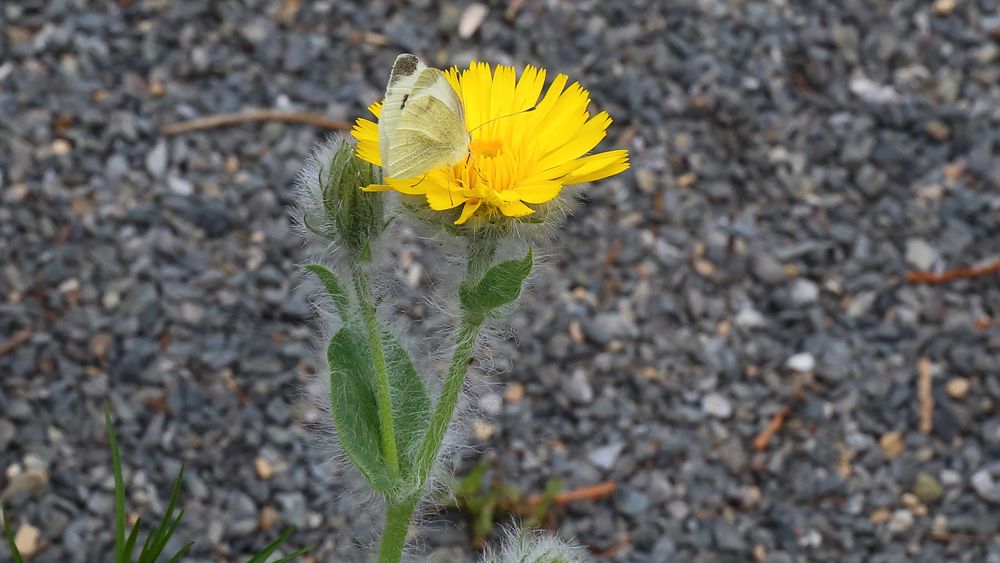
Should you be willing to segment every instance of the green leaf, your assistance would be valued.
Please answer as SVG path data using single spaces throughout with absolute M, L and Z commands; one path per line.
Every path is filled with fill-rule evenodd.
M 178 501 L 184 473 L 183 465 L 176 476 L 169 501 L 160 523 L 151 530 L 140 552 L 137 563 L 154 563 L 163 551 L 179 525 L 183 516 L 183 511 L 174 519 L 174 514 Z
M 0 511 L 3 511 L 3 526 L 9 547 L 14 563 L 24 563 L 22 556 L 17 548 L 14 535 L 7 517 L 6 511 L 0 508 Z
M 376 377 L 370 346 L 366 338 L 358 331 L 350 327 L 344 327 L 331 339 L 328 351 L 333 419 L 346 453 L 377 491 L 388 492 L 401 484 L 400 478 L 393 477 L 384 460 L 381 448 L 378 408 L 374 388 Z M 395 336 L 383 327 L 380 331 L 389 383 L 401 477 L 406 478 L 412 468 L 431 413 L 431 403 L 425 387 L 412 363 L 408 353 Z
M 319 264 L 309 264 L 304 267 L 318 277 L 325 287 L 337 310 L 342 320 L 347 321 L 349 308 L 349 302 L 347 292 L 334 273 L 325 267 Z
M 191 541 L 176 552 L 167 563 L 178 563 L 184 555 L 188 552 L 195 542 Z
M 266 563 L 268 557 L 282 545 L 291 535 L 295 529 L 294 527 L 289 527 L 274 541 L 252 557 L 246 563 Z M 310 545 L 300 549 L 275 561 L 274 563 L 287 563 L 311 550 L 314 547 Z
M 137 518 L 127 538 L 124 550 L 124 556 L 126 561 L 131 561 L 135 546 L 137 541 L 140 528 L 142 522 L 141 518 Z
M 485 316 L 500 307 L 512 302 L 518 298 L 523 282 L 531 270 L 533 257 L 530 247 L 524 259 L 504 262 L 490 268 L 477 284 L 473 285 L 463 283 L 460 287 L 459 292 L 461 308 L 469 314 Z
M 383 327 L 381 334 L 389 383 L 398 456 L 400 471 L 404 477 L 408 476 L 413 468 L 423 437 L 431 417 L 431 401 L 424 384 L 415 368 L 407 351 L 393 334 Z
M 345 326 L 331 339 L 328 349 L 328 361 L 330 369 L 330 392 L 333 420 L 345 451 L 351 460 L 367 478 L 374 490 L 385 492 L 391 490 L 395 484 L 385 463 L 381 451 L 378 412 L 373 386 L 375 378 L 371 352 L 365 339 L 355 330 Z
M 115 542 L 114 549 L 116 563 L 129 563 L 128 556 L 125 552 L 126 545 L 125 524 L 126 517 L 125 512 L 125 491 L 120 452 L 110 413 L 110 406 L 105 404 L 105 420 L 111 452 L 114 481 Z
M 304 555 L 314 548 L 313 544 L 305 547 L 291 553 L 273 562 L 274 563 L 289 563 L 295 560 L 295 559 Z

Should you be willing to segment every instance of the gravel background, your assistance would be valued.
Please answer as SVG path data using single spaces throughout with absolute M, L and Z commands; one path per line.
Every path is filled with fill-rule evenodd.
M 461 2 L 349 2 L 13 0 L 0 7 L 0 463 L 0 487 L 18 527 L 26 521 L 40 530 L 35 562 L 105 561 L 110 544 L 111 479 L 100 411 L 109 398 L 118 417 L 134 511 L 158 515 L 180 462 L 186 463 L 184 539 L 199 538 L 192 561 L 238 560 L 291 523 L 301 526 L 291 545 L 316 544 L 319 561 L 356 560 L 371 522 L 343 479 L 324 470 L 307 424 L 317 413 L 301 395 L 313 369 L 315 320 L 296 276 L 305 252 L 289 227 L 290 183 L 321 130 L 286 124 L 247 125 L 164 138 L 157 131 L 168 122 L 251 107 L 306 109 L 349 120 L 378 97 L 394 55 L 406 49 L 442 66 L 479 57 L 496 62 L 535 64 L 579 78 L 616 120 L 606 145 L 632 149 L 634 170 L 595 187 L 561 236 L 552 262 L 514 322 L 516 337 L 496 353 L 514 367 L 478 399 L 492 437 L 477 443 L 505 478 L 532 492 L 556 476 L 574 488 L 614 478 L 621 488 L 606 502 L 572 504 L 560 518 L 561 530 L 615 561 L 1000 561 L 1000 274 L 933 287 L 901 283 L 905 271 L 961 266 L 996 257 L 1000 244 L 1000 15 L 994 1 L 529 1 L 508 19 L 506 2 L 491 2 L 487 19 L 468 39 L 460 37 Z M 404 234 L 396 244 L 404 298 L 425 292 L 420 247 Z M 464 528 L 439 523 L 424 541 L 439 562 L 467 558 Z M 931 433 L 918 428 L 917 364 L 929 361 L 934 407 Z M 790 412 L 763 452 L 751 442 L 783 406 Z

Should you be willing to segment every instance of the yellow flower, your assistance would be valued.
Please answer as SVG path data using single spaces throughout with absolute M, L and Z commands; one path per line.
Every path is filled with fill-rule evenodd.
M 489 220 L 497 216 L 522 217 L 534 213 L 538 205 L 553 201 L 565 185 L 584 183 L 608 177 L 629 169 L 627 150 L 616 150 L 587 155 L 603 138 L 612 120 L 605 111 L 591 117 L 587 109 L 590 100 L 588 92 L 576 82 L 567 87 L 568 76 L 559 73 L 542 97 L 546 71 L 528 66 L 517 79 L 514 68 L 500 65 L 492 72 L 489 64 L 474 62 L 462 72 L 453 67 L 444 73 L 464 104 L 467 127 L 471 134 L 470 157 L 453 165 L 435 169 L 418 178 L 386 178 L 383 184 L 367 186 L 368 191 L 394 190 L 404 194 L 425 196 L 430 209 L 441 211 L 463 207 L 455 223 L 461 225 L 474 216 Z M 351 134 L 357 139 L 357 156 L 373 164 L 381 166 L 377 123 L 359 117 Z M 368 108 L 377 119 L 382 106 L 379 101 Z

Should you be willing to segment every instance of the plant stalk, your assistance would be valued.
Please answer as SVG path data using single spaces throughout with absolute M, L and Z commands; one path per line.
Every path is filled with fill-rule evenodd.
M 475 347 L 483 320 L 482 316 L 463 312 L 457 337 L 456 345 L 446 378 L 428 429 L 423 438 L 414 463 L 414 470 L 418 485 L 418 491 L 422 491 L 441 449 L 444 436 L 451 422 L 470 362 L 474 357 Z M 398 502 L 390 499 L 379 554 L 379 563 L 398 563 L 401 559 L 412 514 L 421 493 L 419 492 L 413 496 Z M 468 262 L 465 283 L 474 284 L 480 280 L 491 265 L 497 246 L 496 240 L 471 240 L 468 249 Z
M 441 447 L 444 436 L 451 422 L 460 392 L 462 388 L 470 361 L 474 358 L 475 345 L 484 318 L 463 311 L 450 366 L 430 424 L 421 444 L 414 464 L 421 489 L 435 462 Z M 496 240 L 470 240 L 468 248 L 468 260 L 465 284 L 476 284 L 490 267 L 497 248 Z
M 418 494 L 398 502 L 389 501 L 383 533 L 381 540 L 378 558 L 378 563 L 397 563 L 401 560 L 412 515 L 420 495 Z

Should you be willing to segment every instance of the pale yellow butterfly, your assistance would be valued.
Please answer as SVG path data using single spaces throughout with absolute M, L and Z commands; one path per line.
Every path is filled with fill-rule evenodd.
M 412 54 L 401 54 L 396 58 L 391 71 L 378 124 L 379 142 L 383 173 L 386 178 L 410 178 L 422 175 L 433 169 L 457 163 L 468 156 L 471 138 L 466 126 L 463 104 L 442 71 L 427 66 Z

